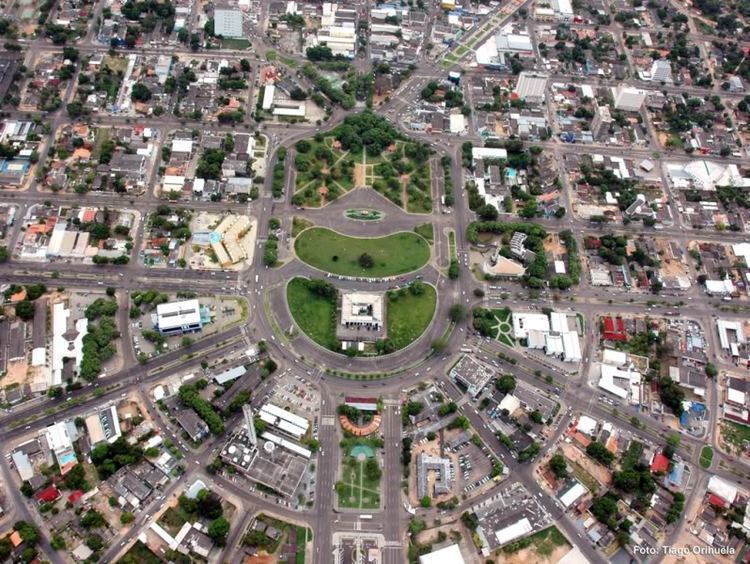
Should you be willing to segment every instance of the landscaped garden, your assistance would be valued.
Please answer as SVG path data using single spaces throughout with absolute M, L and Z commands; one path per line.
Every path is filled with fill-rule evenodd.
M 339 275 L 377 278 L 399 275 L 415 271 L 424 266 L 430 258 L 430 249 L 425 239 L 415 233 L 401 232 L 378 238 L 356 238 L 340 234 L 326 228 L 316 227 L 303 231 L 295 240 L 295 250 L 299 259 L 314 267 L 324 271 Z
M 384 215 L 381 211 L 377 210 L 363 209 L 350 209 L 346 211 L 345 216 L 349 219 L 364 221 L 378 221 L 382 219 Z
M 297 154 L 294 161 L 295 177 L 295 193 L 291 202 L 297 206 L 318 207 L 334 200 L 355 187 L 372 187 L 397 205 L 415 213 L 432 213 L 432 192 L 429 165 L 430 149 L 426 144 L 409 140 L 399 133 L 387 120 L 369 111 L 360 114 L 347 117 L 341 125 L 326 133 L 318 133 L 312 138 L 299 141 L 295 146 Z
M 377 509 L 380 505 L 380 495 L 379 491 L 382 472 L 376 456 L 376 450 L 383 446 L 382 439 L 376 438 L 346 438 L 341 442 L 342 454 L 342 466 L 340 479 L 335 485 L 339 506 L 346 508 L 365 509 Z
M 493 338 L 508 346 L 513 346 L 514 343 L 511 316 L 512 314 L 509 308 L 499 309 L 493 309 L 475 308 L 473 312 L 473 327 L 484 336 Z

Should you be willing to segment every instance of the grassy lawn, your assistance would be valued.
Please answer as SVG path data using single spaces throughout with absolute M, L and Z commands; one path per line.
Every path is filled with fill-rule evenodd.
M 596 479 L 592 476 L 581 466 L 575 462 L 568 459 L 566 460 L 575 478 L 583 484 L 592 494 L 596 494 L 599 487 L 599 484 Z
M 712 462 L 714 453 L 712 448 L 706 445 L 702 448 L 699 461 L 702 468 L 707 469 L 710 467 Z
M 144 544 L 139 539 L 128 551 L 121 561 L 138 562 L 141 564 L 161 564 L 161 559 L 155 554 Z
M 173 507 L 171 507 L 164 512 L 159 520 L 159 524 L 165 528 L 170 534 L 175 535 L 185 523 L 191 520 L 191 516 L 182 509 L 178 504 Z
M 563 534 L 553 525 L 529 537 L 530 546 L 534 546 L 538 555 L 542 557 L 548 557 L 554 552 L 556 548 L 566 546 L 571 546 Z
M 232 50 L 244 50 L 248 48 L 250 44 L 247 39 L 239 38 L 223 38 L 222 41 L 222 48 Z
M 292 237 L 295 238 L 300 233 L 306 229 L 313 226 L 313 223 L 305 219 L 297 217 L 293 217 L 292 232 Z
M 424 292 L 420 295 L 415 295 L 408 289 L 389 292 L 387 306 L 387 324 L 386 328 L 388 336 L 397 350 L 407 346 L 421 336 L 428 326 L 433 317 L 436 308 L 437 294 L 435 289 L 431 285 L 423 284 Z
M 277 59 L 278 55 L 276 51 L 274 50 L 267 50 L 265 54 L 266 60 L 270 62 L 270 61 L 274 61 Z
M 379 238 L 356 238 L 346 236 L 325 228 L 316 227 L 306 231 L 295 239 L 295 250 L 299 259 L 318 269 L 335 274 L 347 276 L 382 277 L 393 276 L 414 271 L 424 266 L 430 258 L 429 246 L 424 239 L 415 233 L 403 232 Z M 372 257 L 374 263 L 371 268 L 363 268 L 359 263 L 359 257 L 365 253 Z
M 455 232 L 451 230 L 448 235 L 449 248 L 450 258 L 452 260 L 457 259 L 456 244 Z
M 296 526 L 296 534 L 297 542 L 295 560 L 296 564 L 304 564 L 305 560 L 305 554 L 306 544 L 310 539 L 308 535 L 308 529 L 304 527 Z
M 296 323 L 302 331 L 317 343 L 332 350 L 338 350 L 338 343 L 335 333 L 336 304 L 309 290 L 306 285 L 306 280 L 301 278 L 294 278 L 287 284 L 287 299 L 290 311 Z
M 416 226 L 414 229 L 414 231 L 425 239 L 432 245 L 434 238 L 434 232 L 432 223 L 426 223 Z

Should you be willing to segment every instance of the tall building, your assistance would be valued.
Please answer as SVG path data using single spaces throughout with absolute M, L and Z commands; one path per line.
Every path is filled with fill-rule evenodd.
M 243 37 L 243 19 L 242 12 L 237 9 L 214 9 L 214 31 L 215 35 L 227 38 L 239 38 Z
M 621 83 L 617 87 L 612 89 L 615 109 L 628 112 L 638 112 L 642 107 L 647 95 L 646 91 L 629 86 Z
M 609 130 L 609 127 L 613 120 L 608 106 L 597 106 L 595 114 L 592 121 L 591 130 L 595 140 L 603 130 Z

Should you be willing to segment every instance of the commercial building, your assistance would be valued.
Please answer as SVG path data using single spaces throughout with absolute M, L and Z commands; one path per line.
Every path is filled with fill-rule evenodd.
M 417 484 L 418 496 L 420 499 L 426 496 L 431 496 L 428 488 L 429 482 L 429 472 L 435 472 L 434 487 L 434 496 L 449 494 L 451 491 L 451 477 L 452 473 L 451 468 L 451 459 L 432 456 L 422 452 L 417 459 Z
M 460 359 L 451 369 L 449 373 L 450 377 L 455 381 L 466 388 L 468 393 L 472 398 L 476 398 L 483 390 L 491 380 L 493 375 L 493 370 L 488 366 L 482 363 L 472 356 L 468 355 L 463 355 Z
M 641 71 L 641 78 L 648 81 L 667 84 L 673 84 L 673 80 L 671 64 L 667 59 L 658 59 L 653 62 L 649 71 Z
M 539 104 L 544 103 L 546 92 L 547 75 L 529 72 L 524 71 L 520 73 L 515 87 L 513 93 L 516 97 L 530 104 Z
M 702 160 L 696 160 L 688 163 L 667 163 L 666 168 L 671 181 L 676 188 L 715 191 L 717 187 L 733 187 L 746 188 L 750 187 L 750 179 L 743 176 L 736 164 L 728 164 Z
M 532 42 L 528 33 L 521 33 L 515 32 L 511 26 L 506 26 L 493 36 L 486 42 L 478 47 L 475 52 L 477 64 L 493 69 L 499 69 L 501 70 L 510 68 L 509 59 L 517 54 L 523 57 L 532 57 L 534 53 Z
M 572 480 L 558 495 L 558 499 L 566 509 L 568 508 L 582 498 L 587 492 L 586 488 L 581 483 L 576 480 Z
M 624 363 L 621 358 L 608 357 L 605 353 L 603 358 L 603 362 L 599 363 L 600 375 L 598 387 L 607 392 L 623 400 L 628 400 L 632 404 L 640 404 L 641 398 L 641 384 L 642 376 L 629 361 L 627 355 Z
M 243 16 L 241 10 L 223 9 L 214 9 L 214 31 L 215 35 L 227 38 L 239 38 L 243 37 Z
M 115 406 L 111 406 L 91 415 L 85 419 L 85 423 L 89 437 L 89 440 L 92 447 L 101 442 L 105 441 L 111 443 L 117 440 L 122 434 L 117 413 Z
M 458 545 L 454 544 L 420 556 L 419 559 L 419 564 L 465 564 L 465 560 L 464 560 Z
M 261 407 L 258 413 L 260 419 L 278 431 L 291 437 L 297 441 L 301 440 L 307 433 L 310 424 L 308 420 L 300 416 L 285 410 L 271 403 L 267 403 Z
M 620 84 L 616 87 L 612 88 L 615 109 L 628 112 L 638 112 L 642 107 L 646 99 L 647 93 L 646 91 L 622 84 Z
M 743 322 L 734 320 L 717 319 L 716 324 L 721 347 L 724 351 L 731 351 L 739 345 L 746 343 L 746 339 Z
M 158 305 L 154 321 L 154 327 L 163 335 L 170 335 L 188 333 L 200 331 L 204 324 L 204 318 L 201 312 L 201 308 L 198 298 L 184 301 L 167 303 Z

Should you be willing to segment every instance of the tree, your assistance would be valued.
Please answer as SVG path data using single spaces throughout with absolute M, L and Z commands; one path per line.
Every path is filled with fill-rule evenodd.
M 459 263 L 457 259 L 451 259 L 448 271 L 448 277 L 453 280 L 459 278 L 460 274 L 460 267 Z
M 477 213 L 482 220 L 487 221 L 493 221 L 497 219 L 498 215 L 498 211 L 496 207 L 491 204 L 486 204 L 477 209 Z
M 208 528 L 207 534 L 217 545 L 224 546 L 230 528 L 230 524 L 228 520 L 222 516 L 211 522 Z
M 515 389 L 516 385 L 516 380 L 514 376 L 510 374 L 507 374 L 502 376 L 496 380 L 496 386 L 497 390 L 505 394 L 511 393 Z
M 530 415 L 530 418 L 534 423 L 541 424 L 543 423 L 543 417 L 540 411 L 538 410 L 533 410 Z
M 9 258 L 9 254 L 8 250 L 6 246 L 0 246 L 0 263 L 2 263 L 6 262 Z
M 421 498 L 420 503 L 421 507 L 426 508 L 430 508 L 432 504 L 432 500 L 429 496 L 425 495 L 425 496 Z
M 53 535 L 50 542 L 51 547 L 55 550 L 63 550 L 66 548 L 66 544 L 65 540 L 62 536 L 58 535 Z M 2 558 L 2 554 L 0 554 L 0 558 Z
M 561 454 L 556 454 L 551 457 L 549 462 L 549 466 L 550 470 L 554 473 L 557 478 L 562 479 L 566 478 L 568 474 L 567 466 L 565 458 Z
M 594 441 L 587 446 L 586 451 L 589 456 L 595 460 L 606 466 L 610 465 L 614 459 L 614 455 L 600 442 Z
M 463 320 L 466 316 L 466 308 L 461 304 L 457 303 L 452 306 L 449 311 L 449 317 L 453 323 L 457 323 Z
M 364 253 L 358 257 L 358 262 L 361 267 L 365 269 L 369 269 L 374 266 L 375 262 L 372 256 L 367 253 Z
M 127 512 L 123 512 L 120 516 L 120 522 L 123 524 L 128 524 L 134 521 L 135 517 L 133 513 Z
M 15 312 L 16 316 L 25 321 L 28 321 L 34 318 L 35 307 L 33 302 L 26 300 L 24 300 L 17 303 L 15 307 Z
M 151 91 L 148 87 L 141 83 L 137 83 L 133 85 L 131 93 L 131 100 L 138 102 L 146 102 L 151 99 L 152 95 Z
M 717 376 L 718 372 L 717 368 L 716 367 L 713 363 L 709 362 L 708 362 L 705 367 L 705 371 L 706 375 L 710 378 Z

